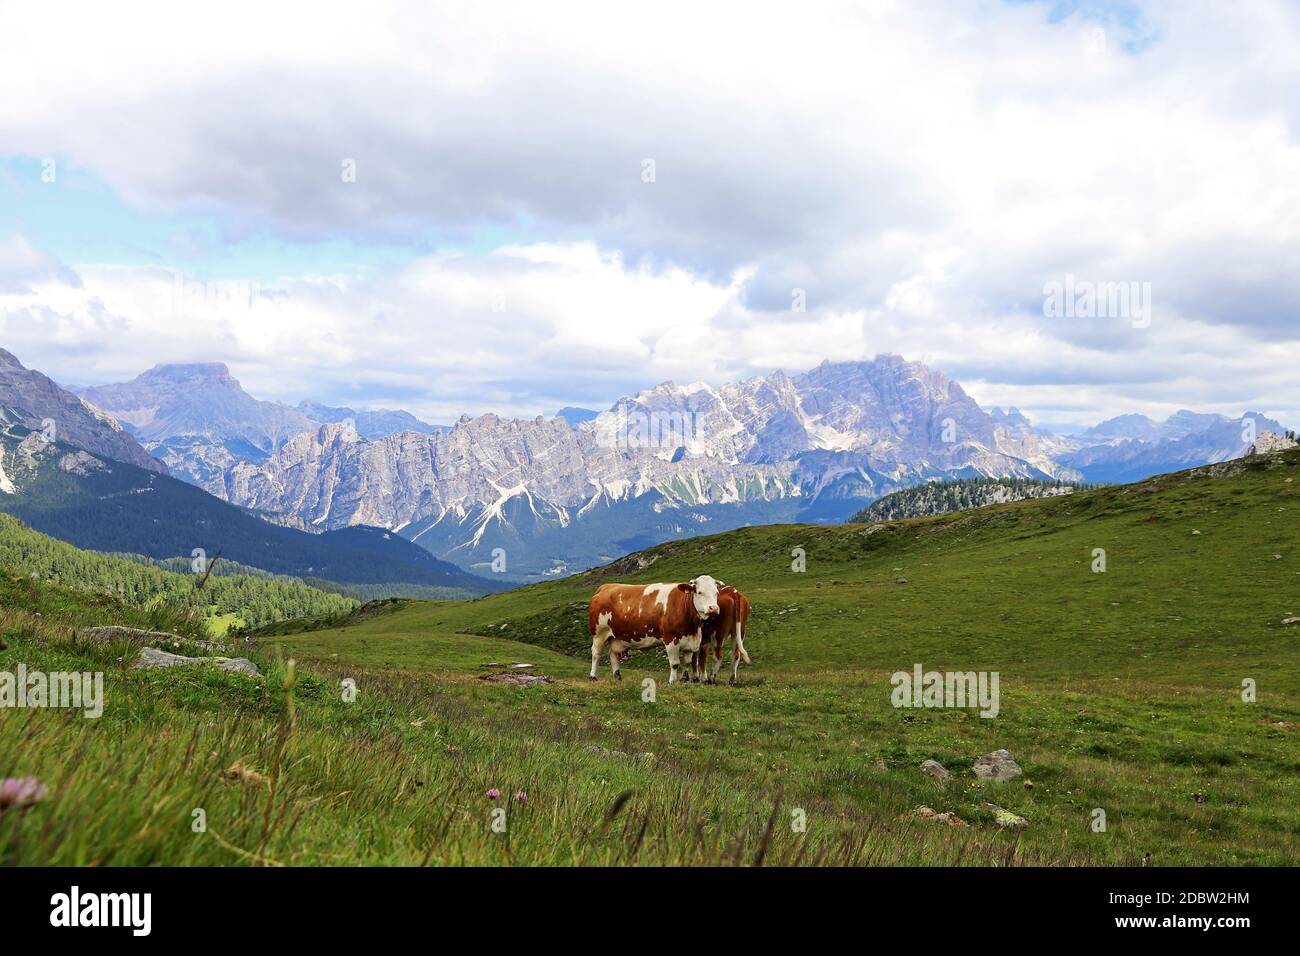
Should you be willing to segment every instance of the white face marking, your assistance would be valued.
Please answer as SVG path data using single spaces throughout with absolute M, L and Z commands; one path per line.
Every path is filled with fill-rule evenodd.
M 696 611 L 702 617 L 706 617 L 717 612 L 718 604 L 718 582 L 709 575 L 702 575 L 692 580 L 695 589 L 694 600 Z
M 668 601 L 668 596 L 676 585 L 672 584 L 657 583 L 646 586 L 643 592 L 645 596 L 655 595 L 655 603 L 666 609 Z

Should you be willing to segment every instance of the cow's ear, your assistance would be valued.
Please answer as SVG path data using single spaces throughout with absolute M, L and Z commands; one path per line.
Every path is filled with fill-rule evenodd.
M 678 590 L 689 593 L 693 593 L 696 588 L 694 580 L 687 582 L 678 584 L 677 586 Z

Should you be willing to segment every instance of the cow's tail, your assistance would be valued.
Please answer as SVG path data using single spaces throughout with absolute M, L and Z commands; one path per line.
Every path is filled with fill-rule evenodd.
M 743 628 L 739 623 L 737 623 L 734 637 L 736 649 L 742 659 L 746 664 L 750 664 L 751 660 L 743 644 L 742 634 Z

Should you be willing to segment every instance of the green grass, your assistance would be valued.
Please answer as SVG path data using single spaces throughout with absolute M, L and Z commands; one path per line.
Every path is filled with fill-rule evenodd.
M 1141 483 L 886 525 L 759 527 L 659 546 L 634 562 L 468 602 L 397 601 L 318 626 L 286 621 L 257 636 L 264 679 L 207 671 L 131 672 L 111 649 L 87 648 L 68 638 L 65 621 L 117 613 L 44 585 L 7 593 L 0 667 L 107 668 L 108 705 L 98 722 L 49 711 L 0 710 L 0 776 L 34 774 L 52 785 L 50 798 L 25 813 L 0 812 L 0 859 L 17 863 L 522 863 L 804 863 L 1293 864 L 1300 860 L 1300 730 L 1300 686 L 1300 627 L 1279 622 L 1300 612 L 1300 452 L 1225 467 L 1221 478 L 1185 473 Z M 598 582 L 679 580 L 707 571 L 743 588 L 755 606 L 747 646 L 754 659 L 738 686 L 669 685 L 662 653 L 634 655 L 622 683 L 589 681 L 585 604 Z M 894 709 L 889 675 L 917 663 L 929 670 L 999 671 L 1000 715 L 984 720 L 972 710 Z M 1012 751 L 1031 783 L 980 784 L 970 769 L 975 756 L 1002 747 Z M 522 689 L 478 680 L 486 662 L 532 662 L 556 682 Z M 908 816 L 918 804 L 956 813 L 971 827 L 952 828 Z M 998 829 L 985 803 L 997 803 L 1030 821 L 1020 834 Z M 528 801 L 509 804 L 506 833 L 493 833 L 491 811 L 520 789 Z M 938 785 L 917 770 L 923 759 L 939 759 L 954 777 Z M 222 776 L 238 760 L 266 779 L 239 782 Z M 206 809 L 209 832 L 192 833 L 191 810 Z M 791 572 L 792 548 L 805 548 L 807 572 Z M 1107 572 L 1092 573 L 1093 548 L 1106 549 Z M 287 657 L 299 662 L 293 691 L 285 690 Z M 1256 681 L 1258 702 L 1241 701 L 1244 678 Z M 1096 807 L 1107 811 L 1106 833 L 1089 828 Z M 342 701 L 342 679 L 357 681 L 357 701 Z M 806 833 L 789 826 L 795 807 L 806 812 Z M 644 679 L 658 681 L 654 703 L 643 700 Z

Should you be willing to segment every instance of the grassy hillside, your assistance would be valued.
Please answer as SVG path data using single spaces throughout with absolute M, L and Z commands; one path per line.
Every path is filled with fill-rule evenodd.
M 298 580 L 218 561 L 200 588 L 201 577 L 190 570 L 189 561 L 156 562 L 139 555 L 113 555 L 84 551 L 29 529 L 11 515 L 0 514 L 0 567 L 76 589 L 118 597 L 130 606 L 147 609 L 157 607 L 211 622 L 214 629 L 223 632 L 234 624 L 251 627 L 305 615 L 340 614 L 356 606 L 350 599 L 309 586 Z
M 1300 858 L 1300 626 L 1280 623 L 1300 613 L 1300 451 L 1143 482 L 881 526 L 767 526 L 663 545 L 588 574 L 466 602 L 395 602 L 310 631 L 285 623 L 254 652 L 267 677 L 126 671 L 106 660 L 111 705 L 98 723 L 37 711 L 0 711 L 0 736 L 23 743 L 0 754 L 0 777 L 30 772 L 53 782 L 51 798 L 29 811 L 30 827 L 0 814 L 0 856 L 13 861 L 367 863 L 699 863 L 703 862 L 1295 864 Z M 598 582 L 675 580 L 707 571 L 743 588 L 755 605 L 741 687 L 667 684 L 662 654 L 643 653 L 628 663 L 626 681 L 589 683 L 584 605 Z M 1000 714 L 987 720 L 970 710 L 893 708 L 890 675 L 919 663 L 927 669 L 1000 672 Z M 88 652 L 62 639 L 48 613 L 36 627 L 24 618 L 5 627 L 0 671 L 16 661 L 84 661 Z M 476 679 L 491 662 L 532 662 L 555 683 L 512 688 Z M 991 784 L 974 778 L 972 760 L 999 747 L 1012 751 L 1027 779 Z M 292 726 L 279 656 L 299 659 Z M 954 813 L 970 826 L 953 828 L 911 814 L 920 805 Z M 507 833 L 493 833 L 490 813 L 520 789 L 527 801 L 509 804 Z M 1026 818 L 1023 831 L 999 829 L 990 802 Z M 922 760 L 939 759 L 954 775 L 940 785 L 918 771 Z M 213 833 L 193 835 L 188 814 L 204 806 Z M 338 681 L 357 680 L 358 702 L 341 701 Z M 222 776 L 237 760 L 266 779 Z M 1105 548 L 1106 572 L 1092 571 L 1095 548 Z M 1257 686 L 1257 702 L 1242 701 L 1243 679 Z M 804 551 L 806 571 L 790 569 L 794 548 Z M 1106 811 L 1106 832 L 1091 829 L 1097 807 Z M 658 681 L 653 703 L 643 698 L 643 679 Z M 803 810 L 806 832 L 790 827 Z

